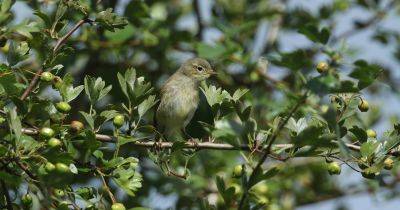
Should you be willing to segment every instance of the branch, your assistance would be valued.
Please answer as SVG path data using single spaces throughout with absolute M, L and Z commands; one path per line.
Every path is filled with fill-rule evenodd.
M 35 75 L 31 81 L 29 85 L 20 98 L 21 101 L 25 100 L 36 85 L 39 79 L 39 76 L 43 73 L 43 69 L 40 69 Z
M 205 25 L 201 17 L 200 12 L 200 4 L 199 0 L 194 0 L 192 4 L 193 4 L 193 6 L 195 14 L 198 27 L 198 31 L 196 35 L 198 39 L 202 39 L 204 29 Z
M 6 200 L 6 206 L 7 210 L 13 210 L 12 203 L 9 193 L 6 186 L 5 182 L 2 179 L 1 183 L 2 187 L 2 192 L 3 190 Z
M 385 8 L 384 7 L 381 11 L 377 11 L 377 13 L 369 19 L 365 21 L 364 25 L 363 25 L 358 28 L 353 28 L 346 31 L 333 38 L 332 41 L 334 43 L 341 39 L 346 38 L 347 38 L 356 34 L 369 27 L 373 26 L 377 24 L 387 15 L 389 10 L 393 8 L 395 1 L 392 1 L 388 3 Z
M 300 105 L 304 103 L 307 97 L 308 93 L 308 92 L 304 93 L 297 103 L 291 110 L 283 122 L 279 124 L 276 130 L 273 135 L 269 138 L 268 139 L 269 142 L 262 157 L 261 158 L 258 162 L 256 166 L 253 170 L 247 182 L 248 183 L 252 183 L 252 182 L 256 175 L 256 171 L 258 171 L 269 155 L 273 144 L 288 121 L 298 109 Z M 246 200 L 249 189 L 249 186 L 246 186 L 239 204 L 239 208 L 237 209 L 242 209 L 244 204 L 245 199 Z
M 100 175 L 103 185 L 109 196 L 112 202 L 112 204 L 116 203 L 116 200 L 108 185 L 107 184 L 106 179 L 105 181 L 104 174 L 98 169 L 96 169 L 97 173 Z
M 213 150 L 234 150 L 253 151 L 258 148 L 253 148 L 246 144 L 242 144 L 237 146 L 229 144 L 222 143 L 204 142 L 199 142 L 187 141 L 183 147 L 189 149 L 195 149 L 202 150 L 200 149 Z M 149 138 L 148 141 L 138 141 L 130 143 L 136 147 L 151 148 L 156 147 L 160 149 L 165 149 L 172 148 L 174 143 L 172 142 L 156 142 Z M 116 137 L 108 135 L 100 134 L 96 134 L 95 136 L 97 140 L 103 142 L 116 143 Z M 39 130 L 32 128 L 22 128 L 21 130 L 23 134 L 30 135 L 39 135 Z M 281 149 L 285 148 L 289 149 L 295 147 L 295 144 L 273 144 L 270 148 L 277 149 Z M 354 151 L 360 151 L 360 146 L 348 143 L 344 143 L 348 148 Z M 387 154 L 394 156 L 400 156 L 400 152 L 391 150 Z M 337 141 L 333 141 L 331 142 L 337 143 Z
M 80 20 L 68 33 L 58 40 L 53 50 L 53 53 L 56 53 L 63 43 L 65 43 L 68 38 L 81 26 L 85 23 L 89 23 L 93 22 L 89 19 L 85 18 L 85 19 Z M 40 76 L 44 71 L 43 69 L 40 69 L 35 75 L 31 81 L 27 88 L 22 95 L 21 94 L 20 100 L 25 100 L 35 87 L 38 81 Z
M 69 37 L 79 28 L 85 23 L 89 23 L 93 22 L 93 21 L 87 18 L 83 18 L 85 19 L 80 20 L 70 31 L 57 41 L 57 42 L 53 50 L 53 53 L 57 53 L 55 52 L 60 48 L 62 44 L 64 44 Z

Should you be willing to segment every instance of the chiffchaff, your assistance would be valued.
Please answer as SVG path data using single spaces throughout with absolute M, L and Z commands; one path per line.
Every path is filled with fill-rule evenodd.
M 172 140 L 170 138 L 181 137 L 182 131 L 185 132 L 185 128 L 192 118 L 199 103 L 199 88 L 200 82 L 208 78 L 215 73 L 208 62 L 206 60 L 199 58 L 192 58 L 183 63 L 179 69 L 166 81 L 161 90 L 161 100 L 156 113 L 157 126 L 159 130 L 167 139 Z

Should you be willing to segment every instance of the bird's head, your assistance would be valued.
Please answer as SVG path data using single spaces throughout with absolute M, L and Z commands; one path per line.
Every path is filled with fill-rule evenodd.
M 208 78 L 212 75 L 215 75 L 216 73 L 212 68 L 208 61 L 204 59 L 200 58 L 193 58 L 188 60 L 180 67 L 180 71 L 187 76 L 198 81 L 202 81 Z

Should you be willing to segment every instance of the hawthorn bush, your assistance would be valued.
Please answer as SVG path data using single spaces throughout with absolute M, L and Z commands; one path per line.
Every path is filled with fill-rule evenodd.
M 136 0 L 120 1 L 108 0 L 102 1 L 66 0 L 30 1 L 0 0 L 0 207 L 7 209 L 145 209 L 150 208 L 197 209 L 293 209 L 298 206 L 344 195 L 347 191 L 334 184 L 343 167 L 348 168 L 368 180 L 360 191 L 377 191 L 382 188 L 392 189 L 398 180 L 397 164 L 400 140 L 400 127 L 396 119 L 390 120 L 392 129 L 378 135 L 372 128 L 381 117 L 378 107 L 366 99 L 381 93 L 382 84 L 397 85 L 386 64 L 363 60 L 346 40 L 358 32 L 370 28 L 378 28 L 370 38 L 385 45 L 399 43 L 400 35 L 398 31 L 380 28 L 379 23 L 400 4 L 396 1 L 335 0 L 326 2 L 315 12 L 287 6 L 288 1 L 236 1 L 216 0 L 210 4 L 199 1 L 144 1 Z M 186 131 L 196 140 L 179 142 L 158 141 L 159 134 L 153 122 L 154 111 L 159 100 L 158 90 L 167 77 L 173 73 L 184 60 L 194 56 L 202 57 L 211 61 L 219 76 L 201 85 L 201 103 Z M 353 9 L 357 9 L 370 13 L 371 17 L 365 20 L 355 20 L 353 28 L 337 34 L 336 17 Z M 291 50 L 283 50 L 280 34 L 293 33 L 308 39 L 309 45 Z M 270 25 L 265 41 L 254 42 L 262 24 Z M 25 12 L 33 13 L 20 22 L 15 19 Z M 278 77 L 273 74 L 273 70 L 284 76 Z

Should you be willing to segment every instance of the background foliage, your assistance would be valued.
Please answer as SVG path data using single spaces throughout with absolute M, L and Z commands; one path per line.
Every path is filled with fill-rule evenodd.
M 335 175 L 341 173 L 341 166 L 353 170 L 365 179 L 365 185 L 354 187 L 350 193 L 379 191 L 380 187 L 389 189 L 393 198 L 397 195 L 398 168 L 397 161 L 400 130 L 396 118 L 383 120 L 391 124 L 390 129 L 378 135 L 371 128 L 382 120 L 382 107 L 367 102 L 365 95 L 371 98 L 382 93 L 398 95 L 395 72 L 387 63 L 366 61 L 346 39 L 368 28 L 375 29 L 369 41 L 392 47 L 391 60 L 399 60 L 399 32 L 379 26 L 387 14 L 398 13 L 399 1 L 337 0 L 328 1 L 314 13 L 305 9 L 288 7 L 289 1 L 232 1 L 221 0 L 211 1 L 209 12 L 201 1 L 166 1 L 114 0 L 86 1 L 69 0 L 23 1 L 33 12 L 33 16 L 20 22 L 15 20 L 18 11 L 13 0 L 1 0 L 0 7 L 0 174 L 1 185 L 0 205 L 7 209 L 31 208 L 86 209 L 111 209 L 124 209 L 118 203 L 123 203 L 126 208 L 223 209 L 292 209 L 299 206 L 349 194 L 348 190 L 335 185 Z M 194 56 L 209 59 L 219 75 L 201 86 L 202 97 L 201 104 L 187 130 L 190 135 L 199 139 L 197 143 L 178 142 L 159 144 L 154 143 L 153 113 L 158 101 L 158 89 L 183 61 Z M 368 19 L 354 20 L 350 29 L 339 33 L 336 18 L 356 8 L 371 15 Z M 289 33 L 299 35 L 308 40 L 309 45 L 291 50 L 284 49 L 280 35 Z M 265 37 L 258 37 L 263 24 L 268 24 L 268 32 Z

